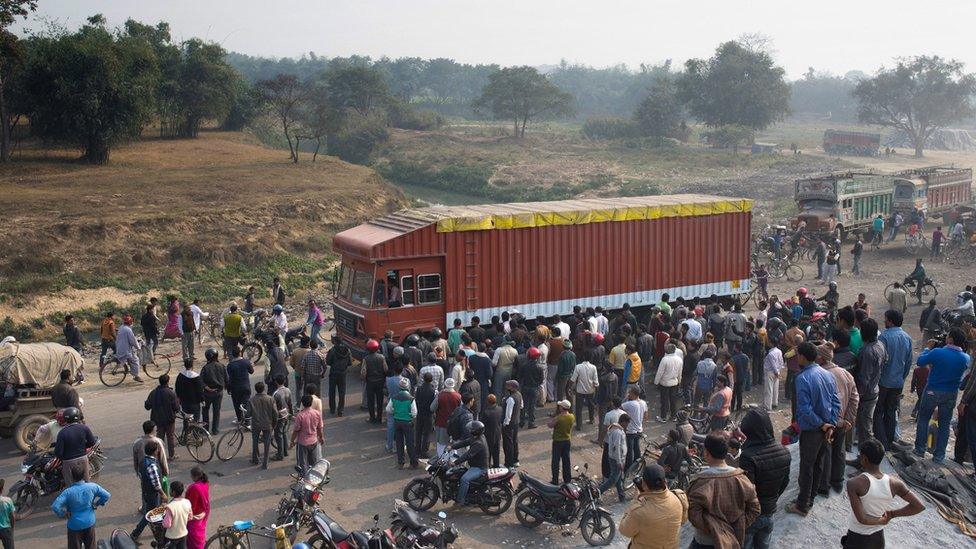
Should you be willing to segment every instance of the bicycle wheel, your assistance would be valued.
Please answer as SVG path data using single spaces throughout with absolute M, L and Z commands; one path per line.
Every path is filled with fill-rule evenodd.
M 118 360 L 113 357 L 106 362 L 99 370 L 99 377 L 103 384 L 109 387 L 119 386 L 124 381 L 128 373 L 128 369 L 127 365 L 120 364 Z
M 768 270 L 770 277 L 777 279 L 782 278 L 785 273 L 784 263 L 780 262 L 774 262 L 769 265 Z
M 802 280 L 804 273 L 802 268 L 798 265 L 794 264 L 791 264 L 786 267 L 785 271 L 785 275 L 788 281 L 795 282 Z
M 938 295 L 938 289 L 932 284 L 926 281 L 921 287 L 921 293 L 922 301 L 925 301 L 927 299 L 936 298 Z
M 143 365 L 143 370 L 147 376 L 153 379 L 157 379 L 161 376 L 170 372 L 172 366 L 170 357 L 167 355 L 158 355 L 154 357 L 154 361 Z
M 234 534 L 228 531 L 222 531 L 210 537 L 206 542 L 205 549 L 245 549 L 249 545 L 243 540 L 246 538 Z
M 645 460 L 642 456 L 641 458 L 636 460 L 628 467 L 624 473 L 624 477 L 623 481 L 625 489 L 630 489 L 635 484 L 634 479 L 642 474 L 646 465 Z
M 185 434 L 185 445 L 192 458 L 199 463 L 207 463 L 212 459 L 215 450 L 212 438 L 207 430 L 200 426 L 196 425 L 189 425 Z
M 261 360 L 264 352 L 262 346 L 254 341 L 244 346 L 242 356 L 250 361 L 254 364 Z
M 894 283 L 890 283 L 884 290 L 884 295 L 886 302 L 890 302 L 891 292 L 892 291 L 894 287 Z
M 233 430 L 225 432 L 218 440 L 216 447 L 216 455 L 220 461 L 228 461 L 237 455 L 241 448 L 244 440 L 243 429 L 237 428 Z

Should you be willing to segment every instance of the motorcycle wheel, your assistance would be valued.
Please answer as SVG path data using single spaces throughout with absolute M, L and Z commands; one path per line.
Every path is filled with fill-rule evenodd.
M 542 506 L 538 496 L 530 492 L 523 492 L 517 499 L 515 505 L 515 514 L 518 521 L 524 526 L 531 528 L 535 528 L 541 525 L 543 521 L 527 513 L 524 509 L 540 509 Z
M 97 450 L 89 456 L 89 460 L 90 476 L 94 478 L 98 476 L 103 467 L 104 463 L 104 455 L 99 451 Z
M 244 346 L 242 355 L 253 363 L 256 363 L 261 360 L 264 352 L 260 344 L 255 342 L 251 342 Z
M 416 511 L 424 512 L 430 509 L 440 498 L 440 491 L 438 487 L 434 482 L 427 478 L 420 478 L 410 481 L 403 491 L 403 497 L 410 507 Z
M 244 538 L 225 531 L 226 532 L 219 532 L 210 537 L 206 542 L 205 549 L 243 549 L 247 547 L 244 543 Z
M 336 549 L 336 545 L 333 543 L 323 538 L 320 534 L 316 533 L 305 543 L 312 549 Z
M 478 505 L 484 513 L 491 516 L 501 515 L 510 508 L 513 500 L 513 494 L 510 486 L 506 484 L 502 485 L 487 486 L 482 494 L 482 498 Z
M 609 512 L 601 509 L 594 511 L 587 511 L 583 516 L 580 523 L 580 528 L 582 536 L 587 543 L 592 546 L 607 546 L 613 539 L 616 532 L 616 526 Z
M 36 487 L 32 485 L 25 485 L 18 489 L 14 499 L 15 510 L 14 515 L 17 520 L 21 520 L 31 515 L 34 507 L 39 497 L 39 493 Z

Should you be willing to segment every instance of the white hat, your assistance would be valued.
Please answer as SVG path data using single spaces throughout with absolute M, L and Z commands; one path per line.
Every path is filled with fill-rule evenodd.
M 567 400 L 565 399 L 558 402 L 557 401 L 557 406 L 564 409 L 568 410 L 571 409 L 571 403 Z
M 445 380 L 444 384 L 446 389 L 453 389 L 455 385 L 455 381 L 453 378 L 449 378 Z
M 401 378 L 398 383 L 400 389 L 409 390 L 410 386 L 410 382 L 408 378 Z

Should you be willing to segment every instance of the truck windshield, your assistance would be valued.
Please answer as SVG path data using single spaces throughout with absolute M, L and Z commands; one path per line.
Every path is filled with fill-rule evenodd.
M 373 282 L 373 276 L 371 272 L 357 270 L 347 265 L 342 265 L 340 270 L 337 297 L 344 298 L 355 304 L 366 307 L 370 306 L 371 302 Z
M 831 209 L 835 205 L 834 202 L 825 200 L 805 200 L 800 202 L 800 207 L 802 210 L 823 209 Z

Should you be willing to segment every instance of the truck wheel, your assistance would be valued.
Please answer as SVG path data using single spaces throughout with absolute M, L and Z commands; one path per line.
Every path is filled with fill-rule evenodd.
M 27 417 L 20 421 L 15 428 L 14 433 L 14 441 L 19 450 L 25 453 L 29 451 L 37 430 L 41 426 L 50 421 L 49 417 L 42 415 L 36 414 Z

